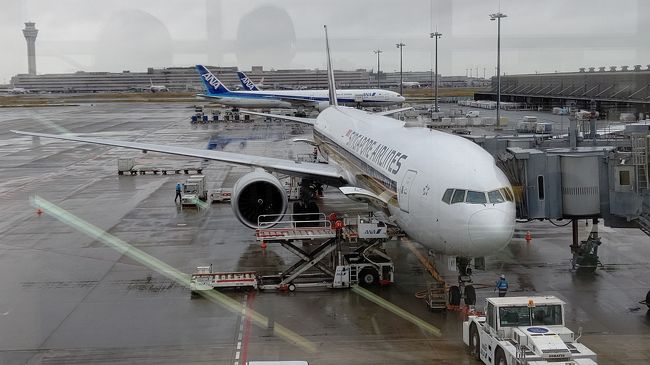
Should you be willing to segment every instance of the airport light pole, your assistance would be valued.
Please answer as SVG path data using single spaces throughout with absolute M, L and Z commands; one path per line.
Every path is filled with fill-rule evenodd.
M 403 73 L 402 60 L 403 48 L 405 45 L 405 44 L 401 42 L 396 44 L 396 47 L 400 49 L 400 95 L 403 95 Z
M 498 27 L 497 42 L 497 90 L 496 113 L 496 125 L 498 129 L 500 126 L 500 109 L 501 87 L 501 81 L 500 58 L 500 31 L 501 27 L 500 25 L 501 19 L 508 16 L 500 12 L 490 14 L 490 20 L 492 21 L 497 20 Z
M 377 56 L 377 87 L 379 90 L 380 86 L 380 78 L 379 80 L 380 74 L 380 55 L 383 51 L 379 49 L 373 51 Z
M 435 32 L 430 34 L 430 37 L 433 38 L 435 37 L 435 78 L 434 85 L 435 94 L 434 107 L 434 111 L 437 112 L 439 111 L 438 106 L 438 39 L 443 35 L 437 31 Z

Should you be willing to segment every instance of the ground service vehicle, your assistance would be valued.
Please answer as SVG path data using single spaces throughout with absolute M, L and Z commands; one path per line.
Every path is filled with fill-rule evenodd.
M 199 200 L 206 201 L 207 197 L 206 180 L 204 175 L 191 175 L 186 181 L 183 186 L 183 191 L 181 200 L 183 205 L 196 205 Z
M 564 302 L 553 296 L 539 296 L 535 297 L 508 297 L 486 298 L 485 315 L 470 315 L 463 325 L 463 340 L 475 357 L 486 364 L 505 365 L 523 364 L 536 365 L 560 363 L 567 365 L 579 365 L 596 364 L 596 354 L 578 341 L 580 334 L 576 337 L 574 333 L 564 326 Z

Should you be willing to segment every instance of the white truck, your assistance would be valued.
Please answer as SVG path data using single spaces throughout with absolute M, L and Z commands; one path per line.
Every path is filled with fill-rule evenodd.
M 183 186 L 181 202 L 184 205 L 197 205 L 200 200 L 206 202 L 207 198 L 206 179 L 204 175 L 191 175 L 186 181 Z
M 502 297 L 486 299 L 485 314 L 468 316 L 468 320 L 463 323 L 463 341 L 478 360 L 490 365 L 517 365 L 521 364 L 534 365 L 553 364 L 560 363 L 566 365 L 596 365 L 596 354 L 578 341 L 580 334 L 576 337 L 574 333 L 564 325 L 564 302 L 553 296 L 537 296 L 535 297 Z

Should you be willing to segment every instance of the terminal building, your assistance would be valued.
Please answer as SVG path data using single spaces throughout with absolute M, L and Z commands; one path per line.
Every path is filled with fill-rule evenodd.
M 171 91 L 181 92 L 186 91 L 200 91 L 202 88 L 199 77 L 194 67 L 171 67 L 161 69 L 149 68 L 144 72 L 91 72 L 79 71 L 74 73 L 33 75 L 29 74 L 18 74 L 11 79 L 11 85 L 34 92 L 60 92 L 64 93 L 113 92 L 139 91 L 148 89 L 151 83 L 155 85 L 164 85 Z M 325 70 L 309 69 L 266 70 L 261 66 L 255 66 L 249 71 L 245 71 L 247 75 L 255 84 L 263 80 L 264 89 L 327 89 L 327 74 Z M 338 87 L 347 89 L 356 88 L 372 88 L 377 86 L 377 73 L 363 69 L 348 71 L 337 70 L 335 74 Z M 489 80 L 456 76 L 439 76 L 439 86 L 444 87 L 472 87 L 489 85 Z M 237 67 L 226 67 L 206 66 L 229 88 L 238 89 L 241 85 L 236 75 Z M 403 81 L 419 82 L 422 87 L 431 86 L 433 77 L 430 71 L 422 72 L 403 72 Z M 398 72 L 386 73 L 381 72 L 379 81 L 382 88 L 399 89 L 400 76 Z
M 546 108 L 567 106 L 588 109 L 592 101 L 596 102 L 597 109 L 602 112 L 614 111 L 621 112 L 646 113 L 650 112 L 650 64 L 644 68 L 640 65 L 636 65 L 631 68 L 627 66 L 618 67 L 581 68 L 576 72 L 511 75 L 501 76 L 501 100 L 505 102 L 521 103 Z M 491 91 L 475 93 L 475 100 L 496 100 L 496 83 L 493 78 Z

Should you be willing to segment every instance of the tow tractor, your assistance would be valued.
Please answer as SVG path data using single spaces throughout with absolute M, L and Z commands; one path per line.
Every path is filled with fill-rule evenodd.
M 510 297 L 486 298 L 485 314 L 477 313 L 468 316 L 468 320 L 463 323 L 463 340 L 477 360 L 490 365 L 539 365 L 559 362 L 566 365 L 591 365 L 596 364 L 597 355 L 578 341 L 581 336 L 581 328 L 577 336 L 564 325 L 564 302 L 554 296 L 538 296 L 536 297 Z

